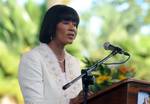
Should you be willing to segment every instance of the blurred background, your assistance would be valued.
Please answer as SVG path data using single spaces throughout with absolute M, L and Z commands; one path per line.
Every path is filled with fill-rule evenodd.
M 136 73 L 134 78 L 139 79 L 150 81 L 150 0 L 0 0 L 0 104 L 23 104 L 23 100 L 18 83 L 17 76 L 18 66 L 21 55 L 35 46 L 39 44 L 38 39 L 40 25 L 44 14 L 48 8 L 55 4 L 65 4 L 70 6 L 77 10 L 80 16 L 80 22 L 78 30 L 78 34 L 74 44 L 67 47 L 67 50 L 75 56 L 82 61 L 86 57 L 96 59 L 101 59 L 108 54 L 103 48 L 103 43 L 107 41 L 114 44 L 118 45 L 127 51 L 131 54 L 131 59 L 125 64 L 135 69 Z

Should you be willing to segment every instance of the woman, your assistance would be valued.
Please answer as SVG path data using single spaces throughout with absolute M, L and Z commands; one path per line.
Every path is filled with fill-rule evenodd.
M 81 81 L 79 81 L 75 83 L 67 89 L 66 90 L 62 90 L 62 86 L 66 84 L 68 82 L 80 75 L 80 68 L 79 61 L 65 51 L 65 46 L 72 43 L 76 37 L 78 24 L 79 24 L 79 17 L 77 13 L 73 8 L 63 5 L 56 5 L 52 7 L 46 12 L 41 27 L 39 39 L 40 41 L 40 45 L 36 47 L 22 56 L 19 67 L 19 82 L 24 99 L 25 103 L 26 104 L 75 104 L 79 97 L 75 98 L 81 90 Z

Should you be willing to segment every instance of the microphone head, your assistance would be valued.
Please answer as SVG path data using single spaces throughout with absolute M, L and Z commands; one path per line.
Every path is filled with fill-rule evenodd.
M 103 45 L 104 49 L 107 50 L 115 51 L 120 54 L 123 54 L 129 56 L 130 54 L 126 52 L 122 49 L 119 47 L 112 45 L 108 42 L 105 42 Z
M 103 46 L 105 50 L 109 50 L 110 43 L 109 42 L 105 42 L 103 45 Z

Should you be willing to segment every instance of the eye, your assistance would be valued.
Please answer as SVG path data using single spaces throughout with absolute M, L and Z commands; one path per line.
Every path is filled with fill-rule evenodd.
M 73 21 L 67 20 L 63 20 L 62 23 L 66 25 L 71 24 L 76 27 L 77 27 L 77 23 Z
M 69 21 L 63 20 L 65 21 L 62 21 L 63 24 L 69 24 Z
M 72 22 L 72 24 L 76 27 L 77 27 L 77 23 L 76 22 Z

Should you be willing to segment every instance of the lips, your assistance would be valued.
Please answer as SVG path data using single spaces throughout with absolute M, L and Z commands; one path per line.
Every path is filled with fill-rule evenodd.
M 67 33 L 67 37 L 72 40 L 74 40 L 76 35 L 76 30 L 74 29 L 68 29 Z
M 71 33 L 70 33 L 66 35 L 69 37 L 67 38 L 74 39 L 75 38 L 75 34 Z

